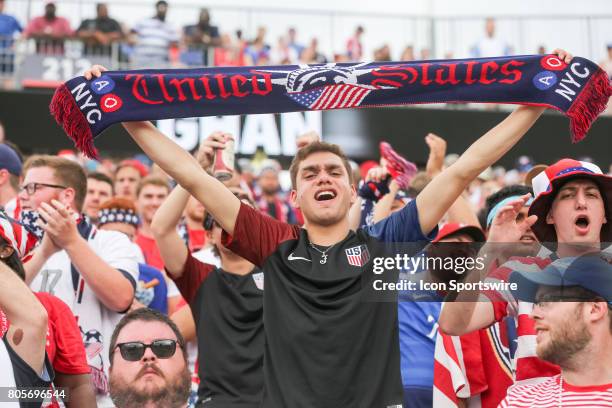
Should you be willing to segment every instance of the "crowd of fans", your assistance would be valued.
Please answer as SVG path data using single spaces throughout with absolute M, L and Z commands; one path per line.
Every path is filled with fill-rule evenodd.
M 448 154 L 444 138 L 431 133 L 423 139 L 430 149 L 427 164 L 422 170 L 387 143 L 381 143 L 379 158 L 358 164 L 348 160 L 337 146 L 326 144 L 313 132 L 297 138 L 298 153 L 288 171 L 274 160 L 238 159 L 231 179 L 222 183 L 208 174 L 216 150 L 225 148 L 223 132 L 210 134 L 192 158 L 147 123 L 128 123 L 125 127 L 147 154 L 123 160 L 89 160 L 70 150 L 24 158 L 0 126 L 0 333 L 0 360 L 2 385 L 54 387 L 44 405 L 79 407 L 178 407 L 219 401 L 220 406 L 279 406 L 368 406 L 466 406 L 477 400 L 484 406 L 531 406 L 543 398 L 603 399 L 612 394 L 612 332 L 610 262 L 601 262 L 601 243 L 611 240 L 609 219 L 612 182 L 589 158 L 563 159 L 556 163 L 540 163 L 526 155 L 518 158 L 514 170 L 491 166 L 522 137 L 545 109 L 522 106 L 500 125 L 483 136 L 462 155 Z M 377 254 L 372 241 L 511 244 L 488 261 L 490 281 L 518 280 L 534 290 L 518 294 L 486 293 L 491 302 L 450 302 L 434 290 L 419 294 L 421 302 L 365 302 L 355 288 L 364 283 L 361 268 Z M 251 42 L 221 34 L 204 9 L 197 24 L 185 27 L 182 41 L 188 53 L 207 59 L 202 49 L 216 47 L 214 55 L 228 65 L 325 61 L 314 43 L 300 46 L 294 29 L 273 48 L 266 44 L 263 27 Z M 144 20 L 126 34 L 100 3 L 97 19 L 84 21 L 76 32 L 93 52 L 104 52 L 110 43 L 126 37 L 133 46 L 124 55 L 144 65 L 171 60 L 169 50 L 181 40 L 165 22 L 168 3 L 159 0 L 154 18 Z M 24 35 L 51 39 L 49 52 L 62 52 L 62 39 L 74 33 L 49 3 L 44 16 L 31 20 Z M 474 279 L 450 268 L 433 267 L 411 274 L 435 283 Z M 362 59 L 361 27 L 356 28 L 341 59 Z M 478 43 L 479 56 L 500 52 L 492 34 Z M 572 277 L 571 291 L 565 291 L 562 277 L 587 268 L 591 278 Z M 434 245 L 422 250 L 430 255 L 465 256 Z M 534 273 L 550 276 L 545 293 Z M 283 186 L 281 173 L 289 171 L 291 186 Z M 573 264 L 592 252 L 586 267 Z M 382 47 L 377 58 L 388 59 L 390 51 Z M 550 250 L 533 244 L 555 243 Z M 67 390 L 70 400 L 62 401 L 61 390 Z M 401 360 L 401 376 L 394 363 Z
M 15 384 L 54 385 L 56 394 L 46 400 L 48 406 L 140 407 L 150 402 L 165 407 L 194 406 L 210 399 L 243 401 L 257 407 L 264 388 L 261 366 L 263 355 L 263 270 L 266 259 L 228 242 L 227 233 L 241 238 L 250 249 L 251 234 L 287 234 L 268 230 L 283 225 L 302 226 L 312 214 L 295 194 L 296 168 L 289 169 L 292 186 L 283 186 L 282 167 L 276 160 L 239 158 L 230 180 L 222 182 L 241 205 L 238 221 L 249 216 L 246 226 L 229 226 L 217 206 L 205 207 L 195 185 L 187 183 L 151 146 L 142 145 L 157 165 L 143 154 L 122 160 L 91 160 L 70 150 L 24 158 L 0 126 L 0 218 L 1 260 L 0 310 L 9 318 L 2 321 L 6 352 L 0 350 L 2 364 L 12 361 Z M 484 166 L 494 161 L 497 142 L 487 133 L 487 146 L 473 147 L 462 156 L 447 153 L 445 139 L 430 133 L 423 139 L 430 151 L 426 166 L 420 169 L 386 143 L 380 144 L 380 158 L 359 163 L 348 161 L 344 172 L 326 163 L 328 176 L 317 176 L 322 170 L 313 166 L 313 178 L 348 176 L 358 195 L 347 216 L 350 229 L 386 235 L 380 229 L 399 222 L 421 223 L 401 229 L 416 235 L 408 240 L 431 240 L 435 243 L 511 243 L 531 271 L 535 262 L 543 272 L 552 273 L 547 267 L 563 249 L 544 256 L 525 249 L 538 242 L 577 239 L 560 220 L 548 219 L 542 203 L 551 188 L 542 190 L 542 176 L 552 180 L 557 198 L 574 201 L 563 211 L 584 213 L 584 220 L 574 220 L 590 239 L 600 235 L 588 229 L 609 213 L 610 181 L 587 157 L 544 164 L 524 155 L 518 158 L 514 169 Z M 401 300 L 398 308 L 404 406 L 463 406 L 478 398 L 484 407 L 524 400 L 525 394 L 510 388 L 514 382 L 540 376 L 554 378 L 541 387 L 552 388 L 560 370 L 567 362 L 552 352 L 545 354 L 512 349 L 511 344 L 531 329 L 521 328 L 526 315 L 550 325 L 540 297 L 521 298 L 519 304 L 537 305 L 532 312 L 509 313 L 511 301 L 490 297 L 498 303 L 477 302 L 475 310 L 451 301 L 442 309 L 443 297 L 430 292 L 427 298 Z M 341 155 L 312 131 L 298 138 L 296 162 L 323 154 Z M 225 133 L 215 132 L 202 142 L 194 157 L 201 169 L 210 169 L 215 149 L 224 148 Z M 329 247 L 311 244 L 312 252 L 290 252 L 289 259 L 327 264 Z M 440 282 L 464 278 L 453 269 L 433 268 L 414 275 Z M 612 295 L 584 282 L 581 297 L 612 300 Z M 333 182 L 316 194 L 316 201 L 334 200 L 340 193 Z M 496 258 L 499 266 L 489 279 L 507 279 L 511 271 L 504 267 L 508 252 Z M 583 327 L 605 344 L 606 335 L 589 320 Z M 420 219 L 415 212 L 424 195 L 431 196 L 424 212 L 431 220 Z M 429 256 L 466 254 L 434 246 L 427 249 Z M 448 180 L 451 174 L 470 167 L 473 177 Z M 538 225 L 528 207 L 534 205 L 532 194 L 539 198 Z M 8 295 L 29 310 L 27 314 L 3 301 Z M 610 238 L 604 217 L 602 239 Z M 70 399 L 62 403 L 61 390 L 69 391 Z M 603 213 L 597 213 L 597 200 L 603 201 Z M 459 187 L 457 198 L 444 197 Z M 128 127 L 133 137 L 143 130 Z M 503 345 L 496 350 L 486 338 Z M 518 331 L 502 329 L 518 323 Z M 455 364 L 463 376 L 448 368 Z M 559 182 L 568 172 L 576 175 Z M 254 219 L 251 210 L 263 214 Z M 467 321 L 456 316 L 474 316 Z M 485 336 L 474 343 L 474 336 Z

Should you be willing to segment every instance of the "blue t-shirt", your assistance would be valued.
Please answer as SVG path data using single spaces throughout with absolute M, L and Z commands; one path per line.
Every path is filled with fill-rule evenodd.
M 418 215 L 418 211 L 415 199 L 407 204 L 403 208 L 380 221 L 370 226 L 363 227 L 370 235 L 383 242 L 422 242 L 431 241 L 437 235 L 438 231 L 437 225 L 427 236 L 421 230 Z
M 424 387 L 433 388 L 435 344 L 438 330 L 438 323 L 443 297 L 432 291 L 413 292 L 403 291 L 399 293 L 398 312 L 398 317 L 402 380 L 404 388 L 415 387 Z M 419 281 L 423 271 L 410 276 Z M 421 299 L 419 302 L 414 299 Z
M 139 263 L 139 280 L 136 289 L 135 297 L 139 302 L 152 309 L 154 309 L 162 313 L 167 314 L 168 310 L 167 295 L 167 285 L 164 276 L 161 271 L 149 265 Z M 153 281 L 155 278 L 159 282 L 154 286 L 145 289 L 145 285 L 149 282 Z
M 0 13 L 0 48 L 7 48 L 12 45 L 14 35 L 18 32 L 22 32 L 23 30 L 21 26 L 17 20 L 13 16 L 6 14 Z
M 402 379 L 405 388 L 412 386 L 426 387 L 431 388 L 433 384 L 433 373 L 435 344 L 437 333 L 437 324 L 440 312 L 442 298 L 435 292 L 429 291 L 425 292 L 399 292 L 398 316 Z M 438 231 L 437 227 L 426 236 L 422 233 L 419 222 L 416 200 L 412 200 L 405 207 L 370 227 L 365 227 L 372 235 L 385 242 L 409 242 L 430 241 L 436 236 Z M 422 272 L 407 276 L 409 279 L 419 280 Z M 423 299 L 428 301 L 415 301 L 415 299 Z

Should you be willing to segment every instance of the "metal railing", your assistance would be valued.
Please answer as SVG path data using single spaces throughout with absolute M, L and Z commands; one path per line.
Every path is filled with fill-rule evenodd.
M 0 37 L 0 88 L 20 89 L 30 87 L 54 87 L 58 84 L 80 74 L 94 64 L 104 65 L 110 69 L 117 70 L 147 68 L 171 68 L 203 66 L 206 61 L 214 61 L 214 50 L 206 48 L 198 49 L 194 47 L 168 50 L 167 55 L 154 59 L 143 60 L 135 55 L 133 46 L 125 42 L 115 42 L 108 45 L 98 45 L 85 42 L 75 38 L 55 39 L 42 38 L 20 39 L 4 38 Z

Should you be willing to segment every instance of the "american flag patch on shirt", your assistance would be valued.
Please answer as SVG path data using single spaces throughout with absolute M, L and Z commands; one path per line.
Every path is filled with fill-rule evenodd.
M 370 260 L 370 255 L 368 249 L 366 245 L 361 245 L 359 246 L 353 247 L 345 250 L 347 258 L 349 264 L 353 266 L 358 266 L 360 267 L 366 264 Z

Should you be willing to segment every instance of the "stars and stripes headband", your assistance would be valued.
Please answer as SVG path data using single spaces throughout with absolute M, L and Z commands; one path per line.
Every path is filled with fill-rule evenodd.
M 140 223 L 140 220 L 138 216 L 132 209 L 114 208 L 106 208 L 99 211 L 99 218 L 98 227 L 108 223 L 113 223 L 115 222 L 129 224 L 138 227 Z

